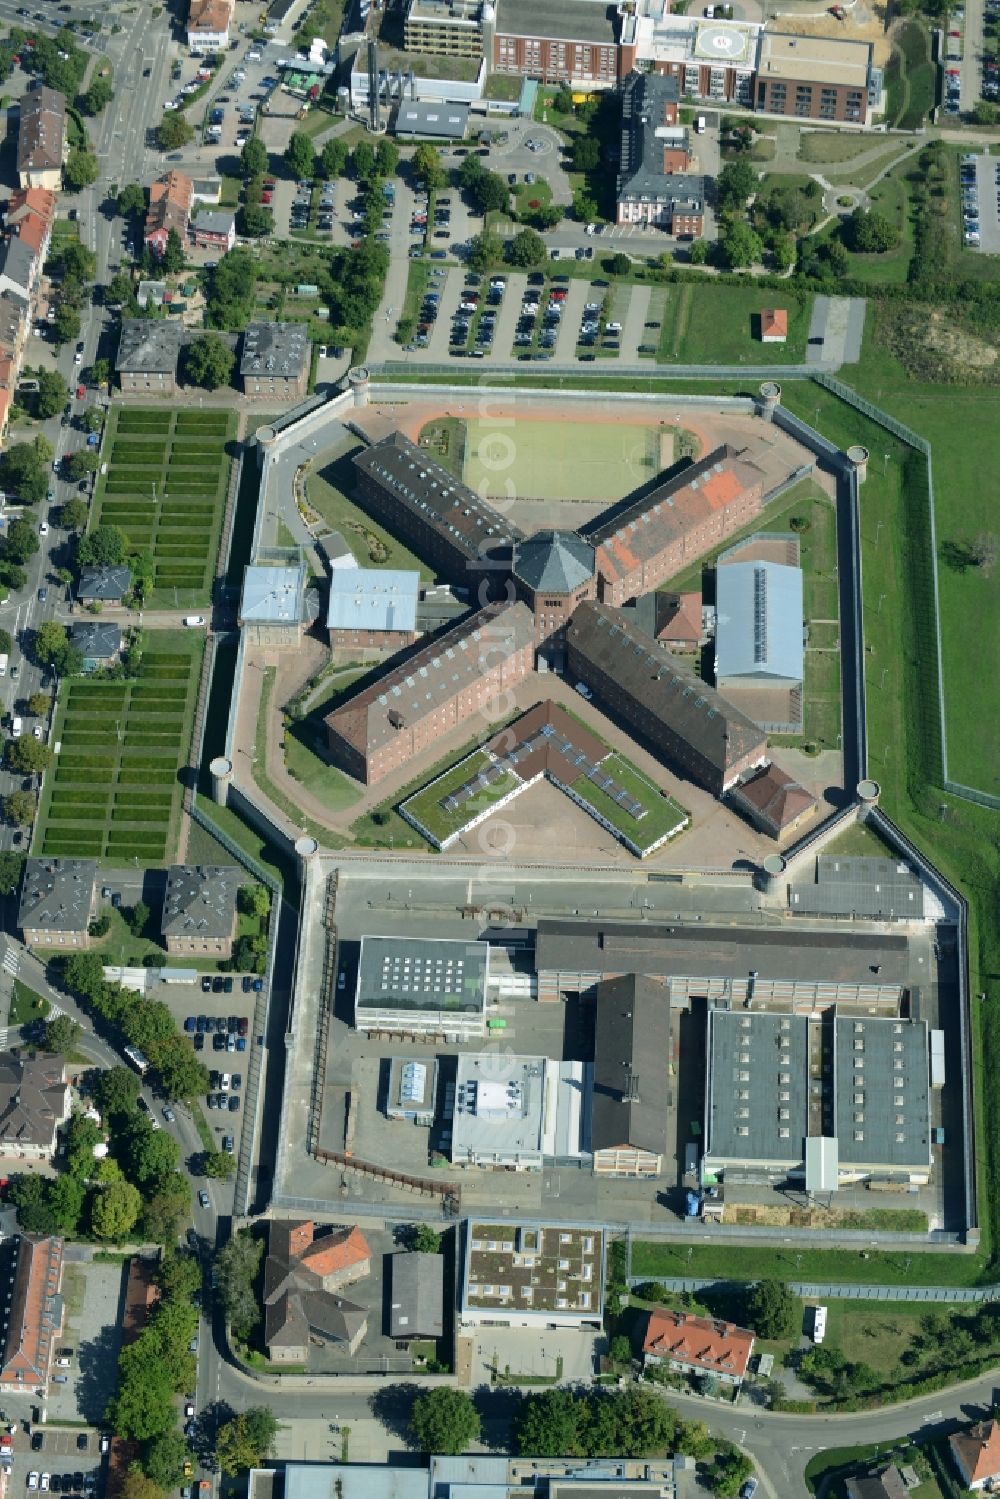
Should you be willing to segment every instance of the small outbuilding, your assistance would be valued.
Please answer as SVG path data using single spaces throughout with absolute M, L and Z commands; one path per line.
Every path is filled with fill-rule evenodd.
M 389 1334 L 393 1339 L 438 1338 L 443 1335 L 444 1277 L 444 1261 L 440 1253 L 396 1253 L 391 1256 L 391 1291 L 389 1304 L 390 1320 Z
M 761 311 L 759 315 L 760 323 L 760 339 L 762 343 L 786 343 L 788 328 L 788 315 L 786 309 L 774 308 L 769 308 Z

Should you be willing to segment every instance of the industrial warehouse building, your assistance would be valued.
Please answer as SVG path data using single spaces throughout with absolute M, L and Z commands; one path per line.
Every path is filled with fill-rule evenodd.
M 633 973 L 603 981 L 597 988 L 595 1051 L 591 1096 L 591 1143 L 594 1173 L 608 1176 L 651 1177 L 660 1175 L 668 1148 L 667 1125 L 670 1094 L 668 1071 L 671 1059 L 670 994 L 663 984 Z
M 579 1061 L 560 1061 L 542 1057 L 524 1057 L 490 1053 L 458 1056 L 452 1136 L 451 1159 L 455 1165 L 521 1171 L 540 1171 L 546 1159 L 568 1160 L 582 1156 L 586 1064 Z
M 355 998 L 355 1026 L 359 1031 L 449 1037 L 461 1041 L 486 1036 L 486 993 L 489 970 L 489 946 L 485 943 L 435 939 L 421 939 L 366 936 L 361 942 Z
M 719 555 L 716 573 L 716 614 L 715 669 L 717 689 L 768 733 L 798 733 L 802 729 L 804 664 L 803 574 L 799 562 L 799 539 L 791 534 L 757 533 Z

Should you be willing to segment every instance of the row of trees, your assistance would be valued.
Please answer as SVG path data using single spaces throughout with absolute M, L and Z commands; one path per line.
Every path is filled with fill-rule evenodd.
M 201 1284 L 201 1268 L 196 1256 L 174 1252 L 166 1254 L 156 1274 L 161 1294 L 142 1333 L 119 1354 L 117 1391 L 108 1405 L 107 1421 L 120 1438 L 145 1443 L 140 1464 L 148 1477 L 165 1489 L 179 1483 L 185 1458 L 189 1456 L 186 1443 L 172 1429 L 176 1420 L 175 1397 L 193 1388 L 197 1362 L 189 1347 L 198 1329 L 198 1312 L 195 1300 Z
M 120 1030 L 127 1040 L 146 1055 L 155 1070 L 161 1090 L 171 1099 L 192 1100 L 208 1091 L 208 1073 L 189 1044 L 178 1032 L 172 1013 L 166 1004 L 136 994 L 104 979 L 101 956 L 93 951 L 69 954 L 63 962 L 62 980 L 68 990 L 78 995 L 103 1019 Z

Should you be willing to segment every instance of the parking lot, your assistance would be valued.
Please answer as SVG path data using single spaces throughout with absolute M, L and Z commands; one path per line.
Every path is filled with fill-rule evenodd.
M 993 254 L 1000 254 L 1000 160 L 985 153 L 969 153 L 962 157 L 961 169 L 963 228 L 963 236 L 966 247 Z
M 54 1420 L 98 1425 L 102 1420 L 108 1400 L 114 1391 L 120 1336 L 120 1318 L 123 1290 L 123 1271 L 120 1263 L 72 1263 L 65 1265 L 63 1289 L 65 1312 L 63 1331 L 57 1349 L 66 1349 L 70 1359 L 69 1365 L 55 1365 L 48 1393 L 47 1414 Z M 55 1452 L 68 1452 L 70 1448 L 57 1445 L 67 1433 L 54 1429 L 48 1434 Z

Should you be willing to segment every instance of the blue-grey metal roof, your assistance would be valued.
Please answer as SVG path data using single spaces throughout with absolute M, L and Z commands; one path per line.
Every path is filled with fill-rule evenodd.
M 294 567 L 248 566 L 245 570 L 243 592 L 239 622 L 296 624 L 302 619 L 302 602 L 305 580 L 304 566 Z
M 420 574 L 414 570 L 363 569 L 355 568 L 332 568 L 327 623 L 329 629 L 345 629 L 412 632 L 415 628 Z
M 595 570 L 595 548 L 572 531 L 543 530 L 522 541 L 518 541 L 514 547 L 513 571 L 520 580 L 536 591 L 549 591 L 562 594 L 571 592 L 593 578 Z
M 928 1032 L 927 1021 L 900 1017 L 873 1017 L 852 1014 L 835 1019 L 836 1120 L 840 1163 L 873 1165 L 901 1170 L 928 1166 L 931 1159 Z
M 802 682 L 804 665 L 802 572 L 799 568 L 767 561 L 729 563 L 717 569 L 716 673 L 718 686 L 737 678 L 749 680 Z
M 284 1470 L 284 1499 L 428 1499 L 428 1474 L 426 1468 L 406 1468 L 394 1465 L 340 1464 L 316 1463 L 304 1464 L 288 1463 Z
M 464 138 L 468 126 L 469 106 L 464 104 L 436 102 L 405 101 L 399 105 L 396 126 L 396 135 L 456 139 Z
M 808 1128 L 807 1017 L 798 1014 L 730 1011 L 717 1008 L 710 1011 L 710 1066 L 706 1153 L 714 1159 L 760 1162 L 801 1162 Z
M 70 629 L 70 644 L 80 651 L 85 660 L 103 661 L 112 659 L 121 648 L 121 631 L 117 625 L 98 621 L 92 621 L 74 625 Z

